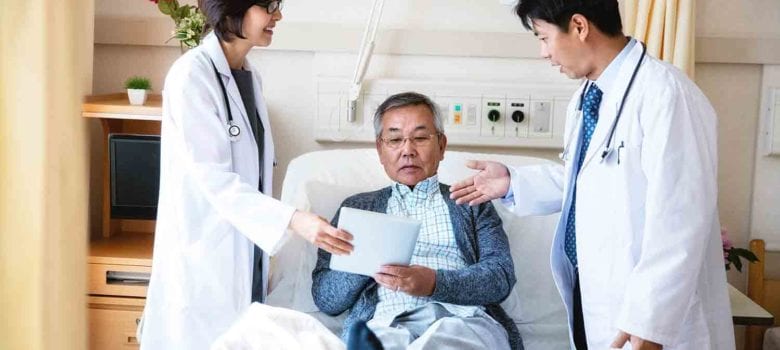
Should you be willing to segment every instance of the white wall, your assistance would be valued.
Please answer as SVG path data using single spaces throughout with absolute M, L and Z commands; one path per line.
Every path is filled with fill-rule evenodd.
M 166 16 L 159 12 L 156 4 L 148 0 L 95 0 L 95 17 L 102 17 L 161 17 Z M 195 5 L 197 4 L 197 0 L 179 0 L 180 5 L 190 4 Z
M 776 0 L 697 0 L 696 5 L 696 32 L 698 36 L 724 37 L 751 38 L 775 38 L 780 37 L 780 3 Z
M 511 13 L 512 7 L 499 4 L 498 0 L 387 0 L 382 24 L 382 28 L 437 30 L 479 32 L 508 32 L 513 33 L 524 32 L 520 23 Z M 696 4 L 696 32 L 698 36 L 729 37 L 780 37 L 780 6 L 777 0 L 698 0 Z M 366 0 L 285 0 L 284 21 L 306 23 L 330 23 L 353 27 L 363 27 L 372 1 Z M 163 17 L 152 2 L 138 0 L 95 0 L 96 17 Z M 181 4 L 196 4 L 197 0 L 180 0 Z
M 501 4 L 496 0 L 386 0 L 382 23 L 382 28 L 427 30 L 438 31 L 493 32 L 520 32 L 525 31 L 517 20 L 511 15 L 512 8 Z M 294 0 L 285 3 L 285 20 L 292 22 L 332 23 L 347 26 L 363 27 L 365 23 L 373 1 L 363 0 Z

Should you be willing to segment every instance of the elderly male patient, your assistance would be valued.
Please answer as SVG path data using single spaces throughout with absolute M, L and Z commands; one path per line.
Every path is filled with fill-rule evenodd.
M 381 163 L 393 184 L 377 191 L 358 194 L 346 199 L 341 206 L 412 218 L 422 222 L 410 266 L 384 266 L 373 278 L 329 269 L 330 254 L 321 249 L 313 275 L 312 295 L 316 304 L 325 314 L 336 315 L 349 310 L 344 326 L 343 338 L 353 338 L 353 334 L 367 334 L 369 341 L 359 348 L 388 349 L 402 348 L 427 349 L 522 349 L 522 343 L 516 326 L 499 304 L 508 296 L 516 281 L 509 245 L 499 217 L 490 202 L 478 206 L 456 205 L 449 195 L 449 186 L 439 183 L 437 176 L 438 166 L 443 157 L 447 142 L 440 116 L 433 102 L 425 95 L 409 92 L 391 96 L 379 106 L 374 116 L 377 149 Z M 349 339 L 348 344 L 353 347 L 355 339 Z M 338 224 L 338 212 L 332 223 Z

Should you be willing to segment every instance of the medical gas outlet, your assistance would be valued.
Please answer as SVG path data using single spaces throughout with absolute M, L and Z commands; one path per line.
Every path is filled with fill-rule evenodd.
M 481 122 L 482 126 L 481 131 L 481 136 L 494 137 L 502 137 L 505 135 L 504 130 L 505 128 L 502 116 L 504 113 L 504 104 L 503 100 L 492 98 L 483 100 L 483 111 L 484 116 Z
M 528 113 L 527 107 L 529 104 L 527 99 L 510 99 L 507 103 L 507 114 L 511 117 L 507 122 L 508 126 L 507 133 L 507 137 L 523 138 L 527 138 L 529 130 Z

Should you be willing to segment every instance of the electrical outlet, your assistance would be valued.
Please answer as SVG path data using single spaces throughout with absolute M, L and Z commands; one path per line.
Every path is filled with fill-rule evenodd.
M 532 101 L 531 103 L 530 124 L 529 137 L 536 138 L 552 138 L 552 118 L 553 120 L 552 106 L 553 106 L 551 101 Z

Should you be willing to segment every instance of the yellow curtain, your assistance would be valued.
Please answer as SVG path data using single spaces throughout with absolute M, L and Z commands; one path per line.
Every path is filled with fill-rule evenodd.
M 0 0 L 0 326 L 0 349 L 87 349 L 86 277 L 88 177 L 86 121 L 80 115 L 80 100 L 91 88 L 94 0 Z
M 695 51 L 695 0 L 623 0 L 624 11 L 623 16 L 625 32 L 637 39 L 646 43 L 648 53 L 658 58 L 671 63 L 679 68 L 692 79 L 694 75 Z

